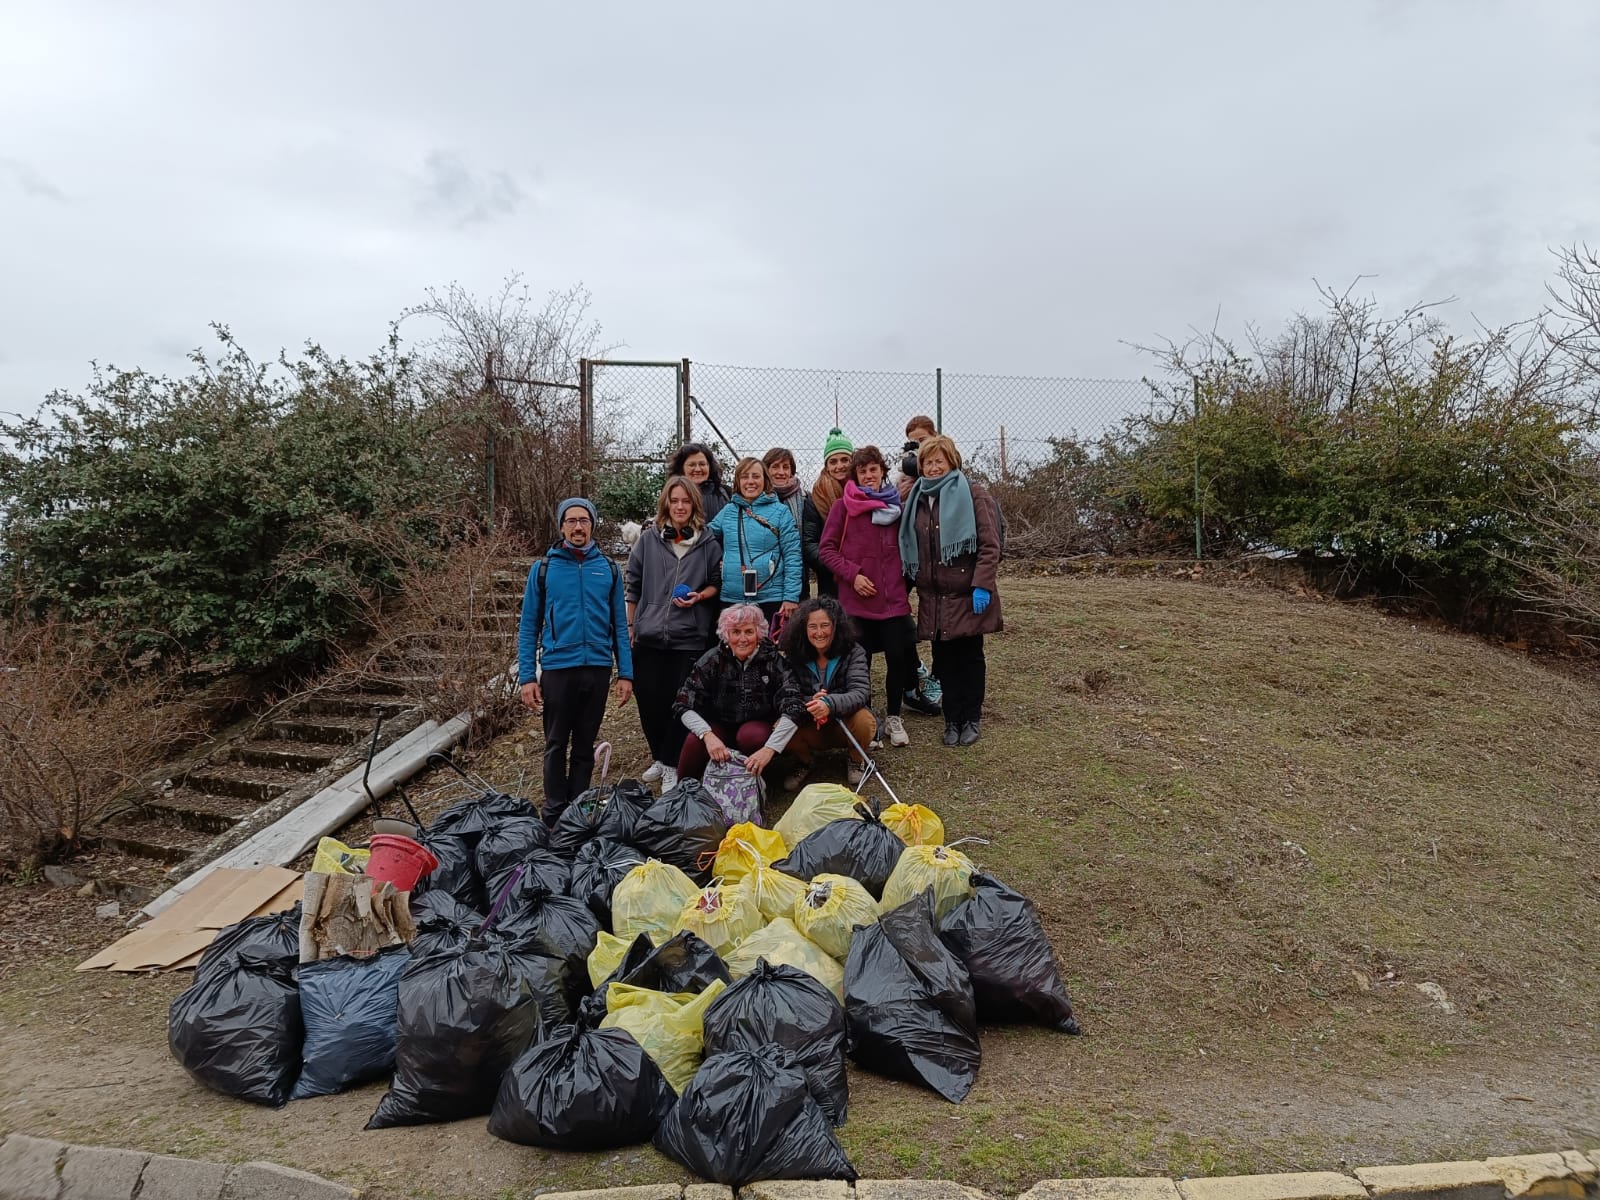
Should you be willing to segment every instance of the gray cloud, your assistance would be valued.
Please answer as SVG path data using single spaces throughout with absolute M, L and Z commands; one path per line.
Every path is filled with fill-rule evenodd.
M 426 155 L 420 182 L 420 210 L 427 216 L 444 218 L 455 228 L 464 229 L 502 217 L 513 215 L 527 203 L 528 197 L 516 180 L 503 170 L 475 172 L 468 168 L 458 153 L 434 149 Z
M 68 196 L 56 185 L 25 162 L 9 157 L 0 157 L 0 171 L 10 176 L 22 193 L 30 198 L 46 200 L 58 204 L 70 203 Z

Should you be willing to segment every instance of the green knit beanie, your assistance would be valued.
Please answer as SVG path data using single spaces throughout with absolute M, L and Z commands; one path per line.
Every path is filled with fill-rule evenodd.
M 855 448 L 851 440 L 845 436 L 840 428 L 835 427 L 830 429 L 823 448 L 824 460 L 838 452 L 853 453 Z

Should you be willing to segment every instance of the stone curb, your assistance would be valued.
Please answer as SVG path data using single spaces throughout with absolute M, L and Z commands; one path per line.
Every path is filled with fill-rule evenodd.
M 269 1163 L 255 1162 L 232 1166 L 113 1148 L 77 1146 L 15 1133 L 0 1140 L 0 1200 L 314 1200 L 357 1200 L 358 1191 L 318 1176 Z
M 1592 1149 L 1498 1157 L 1477 1161 L 1358 1167 L 1350 1174 L 1329 1171 L 1171 1180 L 1159 1177 L 1121 1177 L 1043 1180 L 1021 1194 L 1017 1200 L 1600 1200 L 1600 1146 Z M 0 1138 L 0 1200 L 359 1200 L 359 1191 L 309 1173 L 264 1161 L 233 1166 L 113 1148 L 76 1146 L 21 1134 Z M 661 1184 L 541 1194 L 540 1200 L 988 1200 L 986 1194 L 951 1180 L 767 1181 L 737 1189 L 715 1184 Z

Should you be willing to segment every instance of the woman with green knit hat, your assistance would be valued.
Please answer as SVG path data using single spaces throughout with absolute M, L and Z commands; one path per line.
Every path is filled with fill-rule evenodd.
M 819 595 L 838 596 L 838 586 L 832 574 L 822 563 L 819 556 L 820 541 L 829 510 L 842 497 L 845 482 L 849 479 L 851 455 L 855 452 L 853 443 L 837 426 L 830 429 L 824 443 L 824 466 L 803 506 L 801 530 L 803 560 L 816 576 Z

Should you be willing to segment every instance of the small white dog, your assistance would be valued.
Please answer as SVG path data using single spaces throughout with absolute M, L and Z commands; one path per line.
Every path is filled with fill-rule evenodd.
M 643 531 L 643 527 L 639 522 L 630 520 L 623 523 L 620 527 L 621 536 L 623 541 L 630 551 L 637 543 Z

